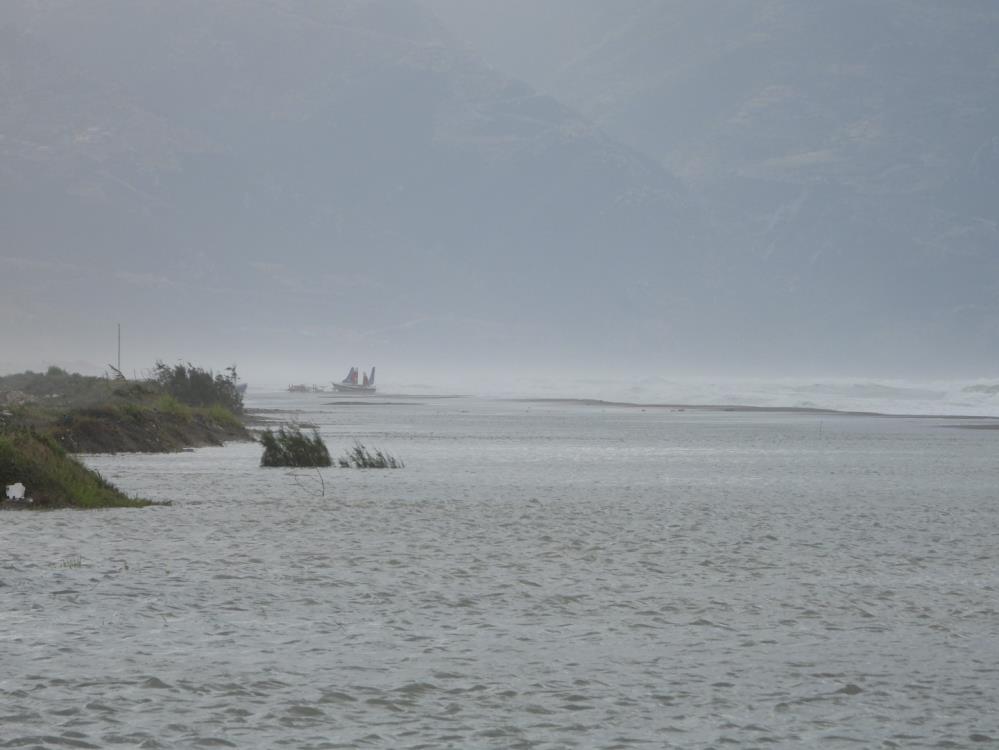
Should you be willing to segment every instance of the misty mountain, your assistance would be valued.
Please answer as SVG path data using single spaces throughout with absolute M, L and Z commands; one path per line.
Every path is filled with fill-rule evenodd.
M 490 65 L 521 78 L 580 111 L 613 136 L 652 157 L 678 175 L 711 219 L 725 293 L 761 325 L 799 342 L 818 338 L 834 349 L 876 359 L 884 349 L 899 361 L 915 361 L 931 347 L 956 359 L 994 366 L 999 333 L 999 162 L 999 55 L 999 9 L 991 2 L 946 3 L 906 0 L 803 3 L 780 0 L 648 1 L 555 0 L 493 2 L 457 0 L 425 0 Z
M 999 131 L 995 10 L 984 1 L 945 6 L 920 0 L 802 4 L 778 0 L 689 2 L 566 0 L 487 2 L 483 0 L 11 0 L 0 7 L 0 292 L 6 350 L 19 346 L 46 358 L 107 360 L 97 349 L 121 319 L 141 335 L 140 363 L 162 356 L 211 357 L 216 366 L 253 358 L 344 363 L 436 362 L 555 366 L 632 364 L 665 370 L 967 372 L 996 366 L 999 340 Z
M 545 351 L 555 336 L 571 351 L 602 335 L 606 344 L 632 345 L 614 330 L 660 331 L 681 286 L 677 270 L 695 268 L 704 225 L 680 182 L 655 160 L 623 145 L 559 102 L 484 66 L 427 11 L 407 1 L 185 0 L 108 0 L 101 2 L 12 0 L 0 9 L 0 157 L 0 218 L 5 230 L 3 272 L 25 325 L 29 316 L 49 336 L 55 300 L 113 320 L 123 307 L 146 329 L 177 341 L 197 329 L 247 348 L 267 336 L 289 352 L 300 346 L 380 351 L 414 351 L 442 339 L 456 349 Z

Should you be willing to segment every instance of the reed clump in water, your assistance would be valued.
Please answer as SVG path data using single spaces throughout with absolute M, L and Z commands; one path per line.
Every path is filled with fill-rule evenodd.
M 338 459 L 339 467 L 344 468 L 403 468 L 404 464 L 401 460 L 378 449 L 370 450 L 358 441 L 354 447 L 346 452 L 344 456 Z
M 286 428 L 282 427 L 275 432 L 269 428 L 260 435 L 260 441 L 265 448 L 261 460 L 261 466 L 268 467 L 327 467 L 332 465 L 332 460 L 328 450 L 317 430 L 313 429 L 311 436 L 303 433 L 298 426 Z

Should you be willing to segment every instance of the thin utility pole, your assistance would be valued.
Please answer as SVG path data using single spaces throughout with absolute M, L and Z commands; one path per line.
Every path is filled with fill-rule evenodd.
M 120 373 L 121 369 L 121 326 L 119 322 L 117 325 L 118 334 L 117 351 L 117 368 Z

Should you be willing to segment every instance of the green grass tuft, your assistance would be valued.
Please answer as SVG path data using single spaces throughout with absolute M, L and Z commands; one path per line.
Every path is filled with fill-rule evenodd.
M 181 402 L 173 396 L 168 394 L 163 394 L 156 402 L 156 409 L 161 412 L 186 420 L 190 420 L 193 416 L 193 412 L 191 407 Z
M 214 404 L 203 411 L 208 419 L 221 426 L 233 429 L 240 429 L 242 425 L 241 419 L 228 408 L 219 404 Z

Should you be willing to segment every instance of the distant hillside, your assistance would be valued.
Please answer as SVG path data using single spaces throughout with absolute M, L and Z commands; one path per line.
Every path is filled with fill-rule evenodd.
M 635 347 L 614 331 L 661 332 L 700 258 L 705 225 L 682 185 L 659 162 L 613 140 L 567 106 L 481 64 L 422 7 L 406 0 L 321 2 L 286 0 L 110 0 L 106 2 L 10 0 L 0 10 L 0 197 L 6 301 L 41 340 L 57 346 L 55 305 L 84 308 L 97 319 L 110 319 L 129 308 L 133 322 L 166 337 L 212 333 L 239 347 L 284 346 L 305 331 L 324 346 L 414 353 L 444 341 L 488 354 L 500 347 L 542 353 L 557 335 L 568 350 L 600 346 Z
M 763 329 L 777 333 L 809 359 L 861 354 L 860 366 L 880 360 L 926 366 L 929 349 L 945 361 L 994 368 L 999 337 L 999 111 L 999 8 L 992 2 L 939 3 L 926 0 L 851 0 L 823 3 L 759 0 L 655 1 L 533 0 L 424 0 L 490 65 L 523 79 L 581 111 L 611 135 L 654 158 L 681 177 L 689 191 L 711 216 L 722 295 Z

